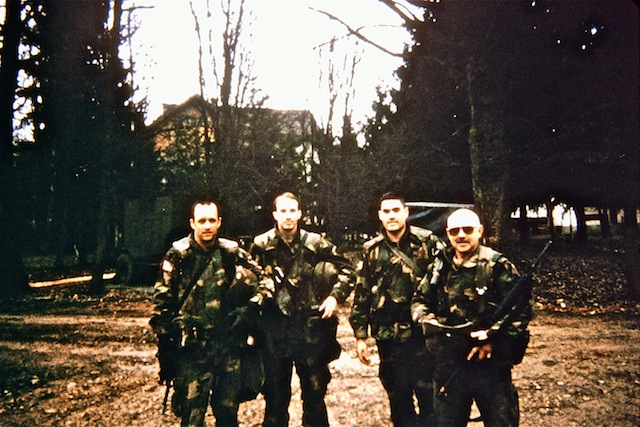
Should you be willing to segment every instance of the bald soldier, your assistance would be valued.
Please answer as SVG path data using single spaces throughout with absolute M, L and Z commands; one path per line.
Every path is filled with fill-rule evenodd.
M 476 330 L 459 334 L 437 334 L 427 337 L 427 347 L 435 357 L 434 385 L 436 394 L 434 404 L 439 426 L 467 426 L 472 402 L 476 402 L 485 425 L 492 426 L 517 426 L 519 422 L 518 394 L 512 382 L 511 368 L 522 359 L 528 340 L 527 326 L 532 316 L 532 306 L 530 296 L 523 309 L 505 319 L 498 332 L 490 331 L 489 317 L 500 304 L 519 277 L 516 267 L 502 254 L 480 243 L 485 230 L 477 214 L 470 209 L 460 209 L 453 212 L 447 220 L 447 234 L 450 244 L 428 268 L 426 274 L 412 300 L 412 318 L 416 323 L 429 322 L 454 327 L 470 322 L 477 326 Z

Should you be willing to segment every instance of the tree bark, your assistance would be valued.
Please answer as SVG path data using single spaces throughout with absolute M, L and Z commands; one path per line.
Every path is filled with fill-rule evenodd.
M 527 206 L 523 204 L 519 206 L 520 216 L 518 222 L 518 228 L 520 240 L 522 242 L 528 242 L 530 239 L 530 233 L 531 227 L 527 215 Z
M 624 264 L 625 276 L 627 282 L 626 287 L 627 296 L 631 299 L 636 301 L 640 300 L 640 241 L 638 232 L 637 211 L 637 206 L 629 205 L 624 208 L 624 238 L 625 260 Z
M 508 160 L 504 126 L 504 91 L 502 87 L 503 81 L 495 71 L 486 69 L 489 65 L 469 62 L 466 69 L 470 115 L 470 125 L 468 139 L 470 150 L 472 185 L 474 200 L 479 209 L 481 218 L 484 225 L 487 244 L 498 247 L 507 241 L 509 233 L 509 205 L 507 195 L 507 187 L 509 180 Z
M 588 239 L 586 220 L 585 208 L 583 204 L 579 204 L 574 206 L 574 210 L 576 215 L 576 241 L 581 242 L 586 242 Z
M 611 225 L 609 219 L 608 209 L 599 209 L 599 214 L 598 212 L 599 217 L 600 229 L 602 236 L 607 242 L 610 242 L 612 237 L 611 232 Z
M 102 135 L 97 138 L 101 153 L 99 165 L 99 196 L 96 229 L 96 245 L 91 282 L 88 290 L 93 293 L 100 294 L 104 292 L 105 286 L 103 275 L 108 264 L 109 250 L 111 246 L 111 224 L 113 220 L 113 212 L 111 208 L 114 204 L 115 198 L 113 193 L 112 170 L 114 166 L 114 152 L 118 138 L 128 139 L 128 130 L 120 125 L 121 114 L 121 104 L 115 95 L 115 91 L 121 81 L 121 77 L 126 75 L 118 56 L 120 41 L 122 10 L 122 0 L 115 0 L 113 4 L 114 23 L 108 34 L 105 34 L 106 40 L 104 47 L 109 59 L 101 77 L 102 87 L 104 88 L 101 124 L 103 128 Z M 109 12 L 105 11 L 105 21 Z
M 20 213 L 17 209 L 18 188 L 19 184 L 15 176 L 15 167 L 13 163 L 13 156 L 15 148 L 13 141 L 13 105 L 19 68 L 18 51 L 21 29 L 20 13 L 21 9 L 21 0 L 7 0 L 5 6 L 5 22 L 2 28 L 3 43 L 0 53 L 0 201 L 0 271 L 0 298 L 17 296 L 29 290 L 27 276 L 22 263 L 22 253 L 20 232 L 21 228 Z

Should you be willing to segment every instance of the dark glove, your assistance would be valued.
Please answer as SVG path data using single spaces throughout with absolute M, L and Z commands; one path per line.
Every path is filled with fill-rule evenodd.
M 156 355 L 157 356 L 160 368 L 159 375 L 159 384 L 168 384 L 177 376 L 179 363 L 178 358 L 178 346 L 174 339 L 168 334 L 158 336 L 158 351 Z

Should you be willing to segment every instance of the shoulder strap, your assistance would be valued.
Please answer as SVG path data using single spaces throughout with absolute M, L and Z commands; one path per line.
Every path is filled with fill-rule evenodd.
M 184 303 L 193 289 L 194 286 L 197 281 L 209 264 L 209 262 L 205 262 L 195 273 L 192 277 L 192 279 L 186 288 L 184 293 L 177 306 L 178 310 L 182 307 Z
M 419 270 L 417 264 L 410 257 L 393 245 L 389 244 L 389 243 L 385 238 L 384 242 L 391 251 L 397 256 L 408 266 L 415 272 L 417 273 Z
M 478 258 L 478 266 L 481 268 L 477 268 L 475 282 L 476 280 L 476 286 L 483 285 L 493 278 L 493 270 L 495 265 L 502 255 L 503 254 L 490 248 L 485 246 L 480 246 Z
M 219 250 L 228 283 L 232 283 L 235 273 L 235 269 L 234 256 L 232 252 L 235 246 L 226 244 L 228 245 L 222 245 L 215 250 Z M 193 289 L 193 288 L 200 277 L 213 260 L 213 254 L 208 260 L 201 265 L 192 277 L 192 279 L 186 288 L 184 293 L 177 307 L 180 308 L 184 303 Z
M 384 237 L 380 234 L 378 234 L 378 235 L 363 244 L 363 249 L 368 250 L 375 246 L 377 244 L 384 240 Z

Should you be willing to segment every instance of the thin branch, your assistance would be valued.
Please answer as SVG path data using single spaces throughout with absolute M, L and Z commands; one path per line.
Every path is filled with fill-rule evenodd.
M 320 10 L 310 7 L 310 9 L 322 14 L 326 16 L 330 19 L 338 22 L 342 25 L 347 29 L 349 33 L 353 35 L 383 52 L 389 55 L 396 57 L 402 57 L 402 53 L 395 53 L 372 41 L 360 33 L 359 29 L 355 29 L 351 27 L 346 23 L 337 17 L 325 11 Z
M 413 24 L 420 19 L 417 16 L 409 11 L 406 7 L 402 6 L 404 10 L 400 10 L 399 6 L 397 1 L 393 0 L 379 0 L 397 14 L 405 23 L 408 27 Z M 407 3 L 416 7 L 426 8 L 426 1 L 422 0 L 406 0 Z

